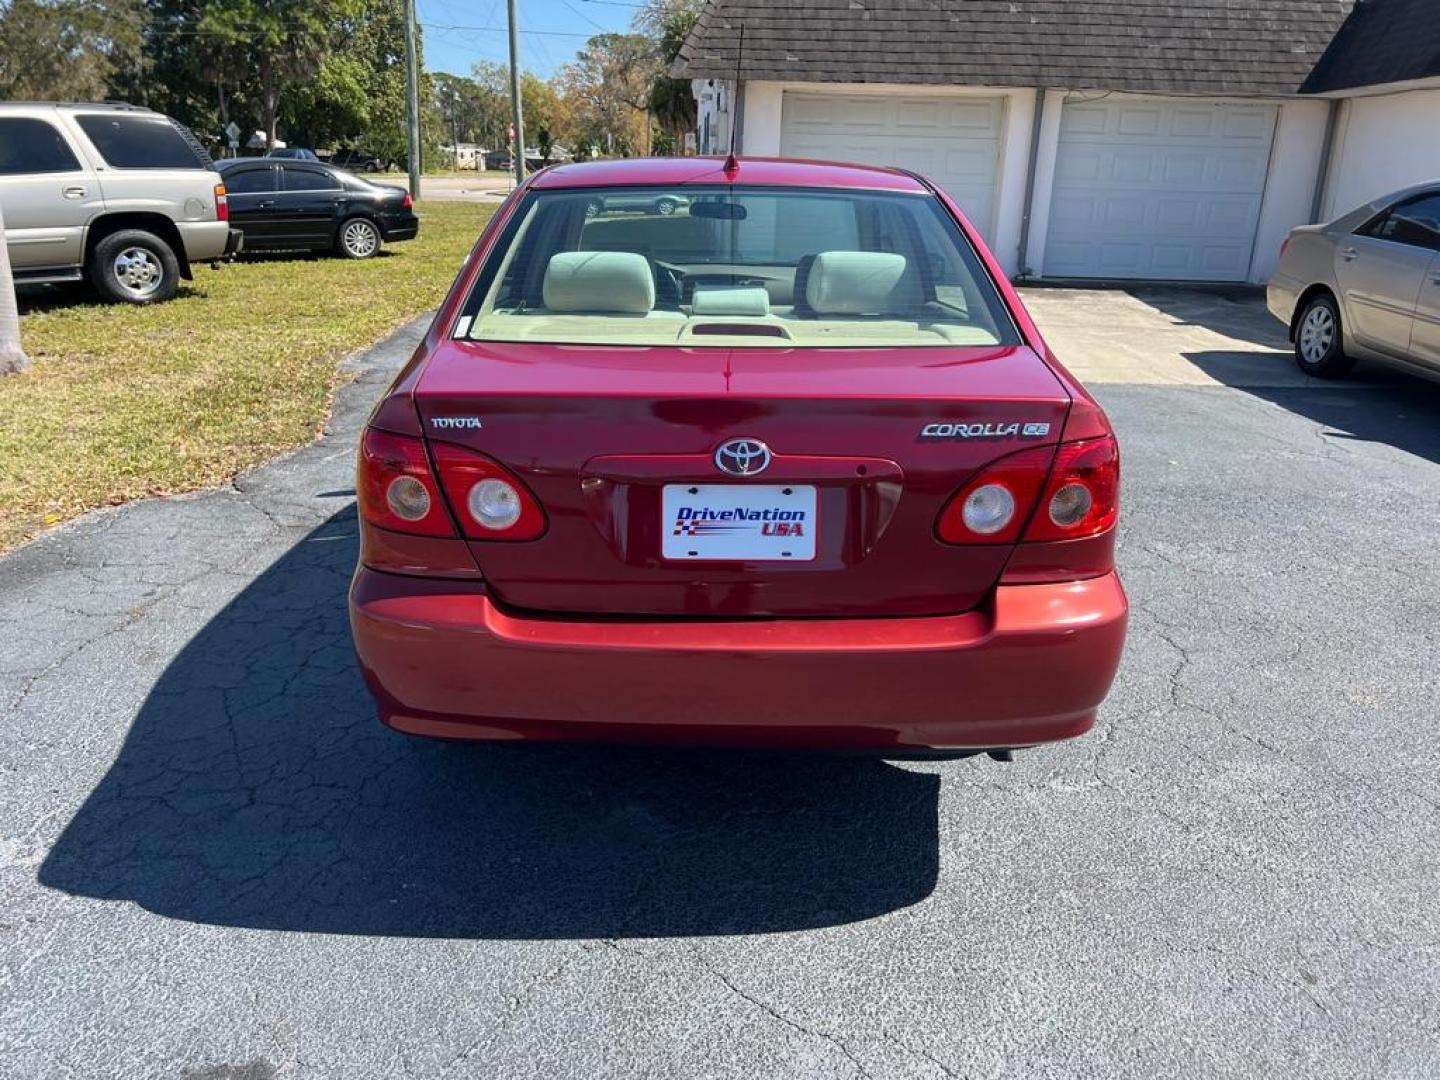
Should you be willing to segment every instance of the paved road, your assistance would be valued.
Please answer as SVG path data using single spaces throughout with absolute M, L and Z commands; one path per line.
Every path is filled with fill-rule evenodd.
M 425 200 L 500 202 L 514 187 L 513 176 L 495 171 L 480 173 L 422 177 L 421 194 Z M 382 182 L 408 187 L 408 178 L 402 174 L 396 178 L 388 178 Z
M 466 748 L 410 741 L 376 727 L 351 662 L 341 599 L 355 552 L 349 460 L 363 409 L 417 337 L 413 328 L 358 361 L 328 438 L 223 490 L 98 513 L 0 561 L 0 1072 L 4 1077 L 704 1077 L 1433 1076 L 1440 1056 L 1440 783 L 1435 507 L 1440 504 L 1440 389 L 1384 377 L 1353 388 L 1295 385 L 1256 306 L 1168 291 L 1144 295 L 1041 293 L 1031 301 L 1063 350 L 1094 380 L 1124 439 L 1127 508 L 1120 556 L 1136 610 L 1121 680 L 1095 734 L 1003 765 L 980 761 L 934 764 L 613 750 Z M 1138 327 L 1154 344 L 1149 366 L 1128 355 Z

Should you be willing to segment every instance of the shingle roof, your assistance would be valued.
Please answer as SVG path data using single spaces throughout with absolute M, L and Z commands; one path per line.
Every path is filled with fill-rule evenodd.
M 1351 0 L 728 0 L 709 0 L 673 69 L 683 77 L 735 78 L 739 26 L 745 27 L 742 79 L 1046 87 L 1146 92 L 1258 95 L 1295 94 L 1351 10 Z
M 1440 3 L 1435 0 L 1360 0 L 1302 87 L 1302 93 L 1318 93 L 1421 78 L 1440 76 Z

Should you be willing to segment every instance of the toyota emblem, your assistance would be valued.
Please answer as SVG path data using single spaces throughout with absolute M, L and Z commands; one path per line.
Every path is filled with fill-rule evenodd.
M 719 470 L 730 475 L 740 477 L 757 475 L 770 466 L 772 456 L 769 448 L 759 440 L 744 438 L 738 438 L 727 441 L 719 446 L 714 455 L 714 463 Z

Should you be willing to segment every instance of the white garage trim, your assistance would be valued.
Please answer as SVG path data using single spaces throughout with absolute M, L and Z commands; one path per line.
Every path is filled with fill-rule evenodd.
M 780 149 L 782 156 L 894 166 L 916 171 L 945 189 L 958 203 L 989 242 L 995 235 L 997 201 L 996 194 L 1005 105 L 1002 97 L 962 97 L 951 95 L 850 95 L 788 91 L 783 94 Z
M 1049 277 L 1158 280 L 1243 281 L 1248 280 L 1265 191 L 1278 112 L 1276 105 L 1189 99 L 1072 96 L 1066 100 L 1061 115 L 1047 226 L 1043 273 Z

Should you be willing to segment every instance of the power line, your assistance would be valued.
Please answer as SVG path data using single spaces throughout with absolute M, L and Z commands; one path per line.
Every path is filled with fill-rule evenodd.
M 428 22 L 420 22 L 421 26 L 432 29 L 445 30 L 507 33 L 507 28 L 502 26 L 491 26 L 456 24 L 444 24 Z M 522 30 L 518 33 L 539 36 L 558 36 L 587 39 L 596 35 L 590 33 L 584 33 L 538 30 Z
M 584 21 L 595 27 L 603 32 L 609 32 L 607 28 L 603 26 L 577 8 L 567 0 L 561 0 L 565 7 Z

